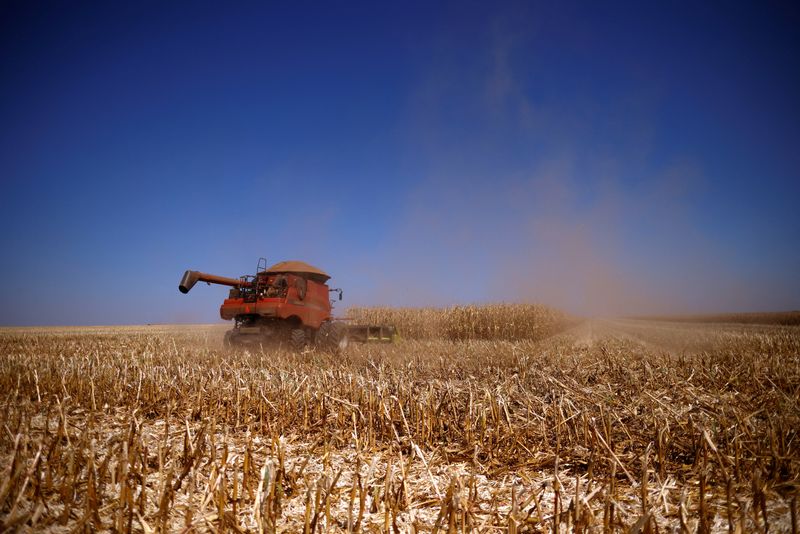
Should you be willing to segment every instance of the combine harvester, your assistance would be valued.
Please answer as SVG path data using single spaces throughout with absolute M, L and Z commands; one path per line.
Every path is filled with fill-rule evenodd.
M 324 349 L 341 352 L 346 349 L 350 341 L 361 342 L 392 342 L 395 335 L 395 327 L 382 325 L 354 325 L 342 320 L 335 320 L 332 315 L 333 304 L 329 293 L 338 293 L 338 300 L 342 301 L 342 289 L 330 289 L 326 283 L 331 277 L 321 270 L 302 261 L 284 261 L 266 268 L 266 259 L 260 258 L 255 275 L 246 275 L 236 279 L 187 270 L 179 283 L 179 292 L 188 293 L 197 282 L 214 283 L 231 287 L 229 295 L 220 308 L 221 319 L 235 321 L 234 328 L 225 334 L 224 342 L 226 346 L 231 347 L 272 343 L 287 344 L 297 351 L 312 344 Z

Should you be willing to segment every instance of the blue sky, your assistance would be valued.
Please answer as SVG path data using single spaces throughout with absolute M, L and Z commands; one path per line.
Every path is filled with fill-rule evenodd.
M 254 272 L 258 258 L 306 260 L 328 270 L 345 292 L 345 304 L 434 305 L 492 301 L 541 301 L 584 314 L 776 310 L 800 308 L 800 214 L 800 66 L 797 4 L 768 3 L 701 5 L 687 2 L 664 5 L 575 3 L 308 4 L 136 3 L 61 4 L 6 2 L 0 8 L 0 324 L 106 324 L 216 320 L 224 288 L 203 286 L 184 297 L 175 286 L 186 268 L 233 276 Z

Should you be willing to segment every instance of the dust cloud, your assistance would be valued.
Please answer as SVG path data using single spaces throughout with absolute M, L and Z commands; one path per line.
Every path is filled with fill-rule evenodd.
M 408 305 L 443 305 L 462 302 L 520 301 L 543 302 L 580 315 L 619 315 L 645 313 L 678 313 L 749 308 L 748 295 L 734 289 L 748 286 L 725 267 L 724 256 L 691 222 L 685 208 L 692 203 L 691 190 L 676 183 L 677 171 L 671 170 L 649 185 L 630 191 L 610 178 L 587 184 L 574 174 L 572 166 L 563 160 L 547 163 L 525 175 L 507 177 L 477 176 L 465 181 L 438 177 L 419 186 L 409 198 L 405 216 L 387 239 L 387 247 L 373 261 L 374 278 L 382 279 L 372 297 L 374 301 Z M 676 189 L 685 191 L 669 199 L 662 192 Z
M 618 95 L 623 105 L 611 125 L 604 114 L 587 107 L 565 109 L 527 97 L 524 81 L 548 76 L 546 72 L 523 72 L 529 59 L 515 56 L 527 34 L 508 16 L 498 20 L 478 38 L 485 41 L 484 51 L 466 62 L 447 53 L 460 47 L 447 42 L 461 38 L 447 35 L 409 104 L 408 138 L 413 140 L 408 166 L 417 173 L 415 186 L 400 202 L 403 208 L 380 249 L 364 261 L 362 280 L 371 291 L 355 295 L 359 304 L 430 305 L 476 302 L 519 301 L 543 302 L 580 315 L 604 316 L 782 309 L 791 304 L 777 281 L 755 277 L 756 271 L 741 267 L 741 253 L 734 242 L 722 242 L 705 214 L 707 204 L 716 200 L 701 166 L 689 159 L 652 160 L 657 98 L 645 92 Z

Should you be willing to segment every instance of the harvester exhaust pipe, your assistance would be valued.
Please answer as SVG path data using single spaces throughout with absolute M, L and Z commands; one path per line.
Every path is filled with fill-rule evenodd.
M 185 294 L 189 292 L 199 279 L 199 272 L 196 271 L 186 270 L 180 282 L 179 287 L 179 291 Z

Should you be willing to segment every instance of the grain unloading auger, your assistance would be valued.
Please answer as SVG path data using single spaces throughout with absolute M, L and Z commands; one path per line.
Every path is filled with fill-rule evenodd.
M 338 294 L 338 300 L 342 300 L 342 289 L 330 289 L 327 283 L 331 276 L 321 270 L 302 261 L 284 261 L 267 268 L 263 257 L 259 262 L 255 275 L 246 275 L 236 279 L 187 270 L 180 281 L 179 290 L 187 294 L 197 282 L 223 285 L 231 287 L 228 298 L 220 306 L 220 316 L 226 320 L 234 320 L 234 328 L 225 334 L 225 344 L 229 346 L 254 345 L 271 342 L 284 343 L 298 350 L 310 344 L 329 350 L 343 351 L 350 342 L 393 342 L 395 335 L 395 327 L 386 325 L 365 325 L 351 324 L 344 320 L 335 320 L 332 315 L 331 293 Z

